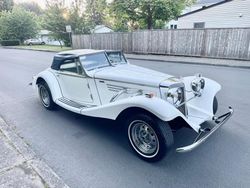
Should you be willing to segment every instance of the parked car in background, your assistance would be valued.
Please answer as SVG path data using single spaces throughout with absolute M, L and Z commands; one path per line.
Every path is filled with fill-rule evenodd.
M 76 50 L 66 51 L 56 54 L 51 67 L 34 76 L 32 84 L 38 91 L 42 105 L 47 109 L 51 110 L 57 105 L 73 112 L 88 116 L 104 118 L 115 120 L 126 128 L 127 137 L 132 149 L 143 159 L 149 161 L 156 161 L 162 159 L 166 153 L 170 151 L 173 144 L 173 132 L 183 127 L 188 127 L 197 133 L 197 136 L 192 143 L 186 146 L 177 148 L 176 152 L 185 152 L 190 151 L 197 147 L 209 137 L 223 124 L 229 119 L 233 112 L 231 106 L 227 112 L 219 116 L 215 115 L 217 111 L 218 105 L 216 94 L 221 88 L 220 84 L 199 74 L 180 78 L 166 74 L 130 64 L 121 51 L 85 50 Z M 211 121 L 213 126 L 209 127 L 203 122 Z
M 29 45 L 45 45 L 45 42 L 39 39 L 33 38 L 35 39 L 28 39 L 24 41 L 24 44 Z

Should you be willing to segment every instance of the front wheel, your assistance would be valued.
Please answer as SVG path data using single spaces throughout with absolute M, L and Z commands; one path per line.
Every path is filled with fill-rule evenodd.
M 171 149 L 172 144 L 173 146 L 173 136 L 172 131 L 170 127 L 167 123 L 168 122 L 164 122 L 157 118 L 154 118 L 148 115 L 142 114 L 138 114 L 128 119 L 126 123 L 127 124 L 128 132 L 128 139 L 130 144 L 137 155 L 143 159 L 150 162 L 157 161 L 161 160 Z
M 53 110 L 56 106 L 56 105 L 53 100 L 52 97 L 50 90 L 46 82 L 42 82 L 38 84 L 38 88 L 40 100 L 42 104 L 45 108 L 49 110 Z
M 218 109 L 218 101 L 216 95 L 213 100 L 213 114 L 217 114 L 216 113 Z

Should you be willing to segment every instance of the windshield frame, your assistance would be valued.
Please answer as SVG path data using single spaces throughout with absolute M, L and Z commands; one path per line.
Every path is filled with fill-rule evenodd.
M 112 66 L 121 65 L 128 64 L 128 62 L 122 50 L 109 50 L 111 51 L 106 51 L 107 57 L 109 60 L 110 61 L 108 53 L 120 53 L 122 57 L 125 61 L 122 62 L 124 63 L 112 63 L 110 62 Z
M 104 52 L 99 52 L 88 54 L 79 55 L 78 59 L 79 59 L 80 62 L 83 69 L 84 69 L 85 73 L 95 70 L 106 67 L 111 67 L 113 66 L 110 61 L 107 54 L 106 55 L 106 51 L 102 51 Z M 87 70 L 84 66 L 82 60 L 81 62 L 81 57 L 95 55 L 97 54 L 104 54 L 106 59 L 108 63 L 107 65 L 99 67 L 93 68 L 89 70 Z

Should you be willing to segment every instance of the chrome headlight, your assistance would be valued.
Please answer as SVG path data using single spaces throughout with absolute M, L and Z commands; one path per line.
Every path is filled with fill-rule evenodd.
M 183 102 L 184 96 L 183 89 L 179 87 L 180 88 L 170 88 L 166 94 L 166 97 L 167 101 L 168 101 L 176 106 L 178 106 Z
M 198 77 L 194 79 L 191 83 L 191 87 L 195 95 L 201 95 L 203 88 L 204 90 L 205 84 L 205 80 L 202 78 Z

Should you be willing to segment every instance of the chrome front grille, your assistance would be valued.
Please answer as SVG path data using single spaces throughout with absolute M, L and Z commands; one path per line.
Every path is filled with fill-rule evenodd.
M 183 93 L 183 97 L 182 102 L 183 104 L 177 108 L 180 112 L 186 116 L 187 114 L 187 110 L 185 102 L 186 101 L 185 88 L 186 87 L 181 87 Z
M 178 110 L 183 114 L 186 116 L 187 115 L 187 111 L 186 106 L 184 103 L 182 106 L 178 107 Z

